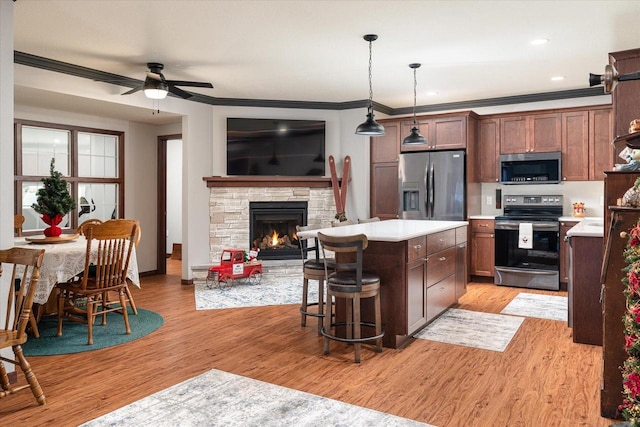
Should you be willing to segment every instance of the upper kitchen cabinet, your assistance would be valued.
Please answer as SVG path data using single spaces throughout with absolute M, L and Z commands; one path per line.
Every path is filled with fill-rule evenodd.
M 623 87 L 622 91 L 619 87 L 612 91 L 613 117 L 614 117 L 613 128 L 615 137 L 628 134 L 630 121 L 640 117 L 640 102 L 638 102 L 640 94 L 640 80 L 631 80 L 629 81 L 619 82 L 619 86 Z M 625 51 L 615 52 L 609 54 L 609 63 L 614 66 L 620 75 L 637 72 L 640 68 L 640 49 L 634 49 Z
M 417 123 L 420 134 L 424 137 L 426 141 L 424 145 L 419 145 L 401 146 L 401 152 L 415 151 L 436 150 L 464 149 L 474 142 L 468 141 L 471 133 L 467 129 L 475 123 L 476 117 L 474 113 L 470 112 L 464 112 L 438 116 L 421 116 L 417 117 Z M 400 142 L 409 135 L 413 126 L 413 119 L 403 121 L 401 128 Z
M 562 113 L 562 172 L 563 180 L 570 181 L 604 180 L 604 170 L 612 170 L 614 158 L 614 148 L 611 142 L 613 138 L 612 131 L 612 119 L 611 108 L 607 106 L 602 108 L 593 108 L 589 110 L 565 112 Z
M 379 122 L 385 127 L 385 136 L 371 137 L 370 140 L 370 158 L 372 163 L 385 162 L 397 162 L 400 149 L 400 121 L 388 121 L 380 120 Z
M 499 177 L 498 167 L 498 163 L 500 143 L 500 118 L 488 118 L 479 120 L 478 123 L 477 163 L 477 181 L 482 182 L 497 182 Z
M 516 154 L 530 152 L 552 152 L 561 150 L 561 117 L 559 113 L 549 113 L 547 114 L 539 114 L 505 117 L 501 119 L 500 140 L 500 154 Z

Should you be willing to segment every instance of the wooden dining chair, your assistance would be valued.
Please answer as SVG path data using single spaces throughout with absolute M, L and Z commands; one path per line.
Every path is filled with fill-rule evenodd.
M 83 222 L 76 228 L 75 233 L 75 234 L 80 235 L 86 235 L 86 229 L 89 227 L 102 224 L 103 222 L 102 220 L 95 218 L 91 218 L 93 219 L 88 219 Z
M 25 221 L 25 217 L 23 215 L 19 214 L 15 214 L 14 217 L 14 232 L 16 236 L 21 237 L 22 235 L 22 228 Z
M 81 276 L 62 283 L 57 284 L 58 292 L 58 323 L 57 336 L 62 336 L 63 319 L 86 323 L 88 327 L 88 345 L 93 344 L 93 323 L 97 316 L 102 316 L 102 325 L 106 325 L 106 316 L 108 312 L 121 312 L 123 316 L 126 334 L 131 334 L 128 318 L 126 291 L 126 276 L 132 252 L 134 248 L 137 229 L 136 221 L 125 220 L 108 221 L 88 228 L 86 233 L 87 245 L 84 272 Z M 109 292 L 114 292 L 118 294 L 118 302 L 109 300 Z M 92 251 L 97 254 L 97 258 L 92 258 Z
M 38 403 L 43 406 L 46 402 L 45 397 L 41 387 L 29 363 L 25 357 L 21 346 L 27 341 L 26 327 L 32 317 L 31 312 L 35 292 L 39 280 L 41 267 L 45 250 L 41 249 L 19 248 L 13 248 L 5 250 L 0 250 L 0 277 L 3 272 L 3 267 L 8 264 L 12 265 L 7 305 L 5 309 L 6 317 L 4 324 L 0 325 L 0 350 L 12 347 L 14 358 L 0 356 L 0 399 L 18 391 L 29 387 Z M 3 362 L 8 362 L 20 367 L 25 377 L 27 384 L 19 385 L 11 385 Z

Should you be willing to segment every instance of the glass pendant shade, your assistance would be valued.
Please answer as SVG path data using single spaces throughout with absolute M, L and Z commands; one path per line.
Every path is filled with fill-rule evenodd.
M 417 126 L 416 115 L 416 96 L 417 90 L 416 69 L 420 67 L 421 64 L 417 63 L 413 63 L 408 66 L 413 69 L 414 75 L 414 93 L 413 116 L 413 126 L 410 135 L 403 139 L 402 145 L 419 145 L 426 144 L 426 141 L 424 137 L 420 135 L 419 130 Z
M 375 136 L 385 136 L 385 128 L 374 120 L 373 107 L 372 75 L 372 42 L 376 40 L 378 36 L 374 34 L 368 34 L 363 37 L 365 41 L 369 42 L 369 67 L 368 74 L 369 88 L 368 111 L 366 121 L 358 126 L 355 132 L 356 135 Z
M 152 99 L 163 99 L 167 96 L 169 87 L 164 81 L 154 79 L 147 77 L 145 80 L 145 82 L 143 90 L 146 97 Z

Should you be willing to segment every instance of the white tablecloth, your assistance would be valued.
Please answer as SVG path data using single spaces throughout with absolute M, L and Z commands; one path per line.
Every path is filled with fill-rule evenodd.
M 77 240 L 69 242 L 53 244 L 34 244 L 26 241 L 24 237 L 17 237 L 14 242 L 15 246 L 29 247 L 37 249 L 45 249 L 43 264 L 40 271 L 40 279 L 35 294 L 34 303 L 42 304 L 46 303 L 53 289 L 58 282 L 66 281 L 84 270 L 86 248 L 87 242 L 84 236 L 79 236 Z M 127 276 L 135 286 L 140 286 L 138 267 L 135 248 L 133 249 L 130 261 Z

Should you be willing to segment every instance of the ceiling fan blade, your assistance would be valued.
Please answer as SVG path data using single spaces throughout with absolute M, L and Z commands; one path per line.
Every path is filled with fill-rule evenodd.
M 126 92 L 121 94 L 122 95 L 127 95 L 132 94 L 143 89 L 142 87 L 136 87 L 138 88 L 134 88 Z
M 213 84 L 206 82 L 182 81 L 174 80 L 166 80 L 166 83 L 177 86 L 199 87 L 204 88 L 213 88 Z
M 187 99 L 193 96 L 189 93 L 170 84 L 169 87 L 169 92 L 170 92 L 184 99 Z

